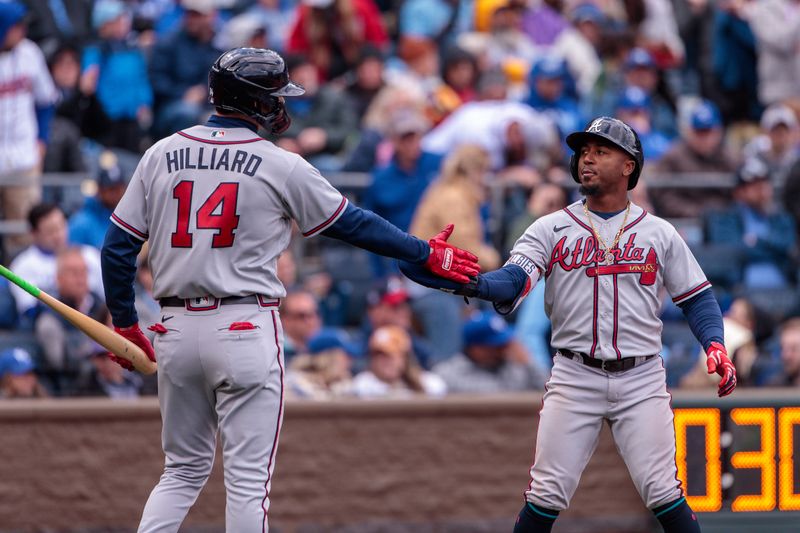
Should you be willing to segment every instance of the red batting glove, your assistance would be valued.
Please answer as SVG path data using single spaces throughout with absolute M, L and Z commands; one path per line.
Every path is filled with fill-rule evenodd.
M 137 323 L 132 326 L 123 328 L 115 327 L 115 331 L 142 349 L 149 359 L 154 362 L 156 361 L 154 350 L 149 340 L 144 335 Z M 128 360 L 109 353 L 109 357 L 115 362 L 127 370 L 134 370 L 133 364 Z
M 707 351 L 707 368 L 709 374 L 716 373 L 722 377 L 718 387 L 718 397 L 726 396 L 734 390 L 737 384 L 736 370 L 733 364 L 728 357 L 726 349 L 723 345 L 717 342 L 712 342 Z
M 430 254 L 424 265 L 426 269 L 439 276 L 460 283 L 470 283 L 470 276 L 477 276 L 480 272 L 480 268 L 477 263 L 478 258 L 474 254 L 448 244 L 447 240 L 453 232 L 454 224 L 448 224 L 443 230 L 428 241 L 431 248 Z

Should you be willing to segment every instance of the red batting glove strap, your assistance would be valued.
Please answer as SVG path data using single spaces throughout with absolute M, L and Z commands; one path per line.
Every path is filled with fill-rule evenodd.
M 149 359 L 154 362 L 156 361 L 155 353 L 151 344 L 139 327 L 138 323 L 132 326 L 124 328 L 114 327 L 115 331 L 142 349 Z
M 448 224 L 441 232 L 428 241 L 431 248 L 430 254 L 424 266 L 433 273 L 444 278 L 460 283 L 469 283 L 469 276 L 477 276 L 480 272 L 480 268 L 477 263 L 478 258 L 474 254 L 451 245 L 447 241 L 454 229 L 454 224 Z
M 706 351 L 707 355 L 707 369 L 709 374 L 715 373 L 721 376 L 721 380 L 718 386 L 718 397 L 728 396 L 734 390 L 737 384 L 737 379 L 735 367 L 728 357 L 726 348 L 718 342 L 712 342 Z

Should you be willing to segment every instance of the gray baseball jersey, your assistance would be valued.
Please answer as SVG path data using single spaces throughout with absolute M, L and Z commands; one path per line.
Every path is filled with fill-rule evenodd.
M 617 446 L 646 505 L 651 509 L 682 497 L 675 461 L 675 438 L 664 369 L 659 358 L 646 358 L 660 352 L 662 324 L 658 316 L 662 287 L 679 304 L 711 287 L 684 241 L 670 224 L 632 204 L 626 221 L 624 211 L 607 219 L 590 212 L 591 224 L 581 201 L 537 220 L 514 245 L 509 262 L 525 269 L 534 284 L 542 274 L 546 278 L 545 309 L 552 322 L 552 344 L 563 356 L 555 357 L 552 374 L 547 384 L 537 435 L 535 458 L 526 500 L 548 509 L 562 510 L 568 507 L 582 473 L 598 443 L 603 421 L 607 419 Z M 585 364 L 583 356 L 611 361 L 624 358 L 636 364 L 627 370 L 611 372 Z M 617 244 L 608 254 L 596 240 L 592 225 L 610 248 L 620 228 L 624 227 Z
M 665 288 L 675 303 L 680 303 L 709 288 L 710 284 L 684 241 L 672 225 L 632 204 L 625 228 L 613 253 L 613 262 L 607 265 L 603 250 L 599 249 L 580 201 L 564 209 L 538 219 L 516 242 L 508 262 L 523 267 L 535 281 L 543 274 L 547 281 L 545 292 L 545 309 L 552 323 L 552 346 L 585 353 L 602 360 L 660 353 L 662 324 L 657 315 L 661 306 L 660 289 Z M 624 218 L 624 212 L 607 219 L 590 212 L 594 226 L 605 243 L 610 246 Z
M 150 242 L 149 257 L 154 279 L 154 297 L 171 296 L 190 298 L 210 295 L 218 297 L 259 294 L 281 298 L 286 293 L 276 274 L 277 257 L 290 244 L 292 219 L 297 222 L 305 237 L 318 234 L 337 220 L 346 207 L 347 200 L 321 176 L 318 171 L 301 157 L 281 149 L 244 128 L 220 128 L 196 126 L 166 138 L 157 143 L 144 154 L 122 199 L 112 215 L 114 224 L 136 237 Z
M 293 219 L 306 237 L 317 234 L 335 222 L 348 203 L 308 162 L 255 135 L 248 128 L 195 126 L 160 141 L 145 153 L 121 202 L 112 214 L 112 222 L 138 239 L 148 240 L 155 298 L 180 297 L 184 302 L 164 302 L 162 322 L 154 326 L 154 347 L 159 367 L 159 399 L 163 424 L 162 443 L 166 458 L 164 473 L 148 499 L 139 527 L 139 533 L 176 533 L 210 474 L 219 430 L 224 458 L 226 489 L 226 531 L 234 533 L 267 533 L 272 476 L 283 414 L 284 383 L 283 336 L 278 310 L 279 298 L 286 293 L 276 274 L 276 259 L 290 242 Z M 245 302 L 220 301 L 222 297 L 261 295 Z

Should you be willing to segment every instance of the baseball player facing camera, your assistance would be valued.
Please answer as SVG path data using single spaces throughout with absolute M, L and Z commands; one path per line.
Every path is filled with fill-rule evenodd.
M 673 417 L 661 357 L 660 289 L 664 288 L 683 311 L 695 336 L 706 350 L 708 372 L 720 374 L 719 396 L 729 395 L 736 386 L 736 372 L 723 345 L 722 315 L 709 283 L 689 249 L 673 226 L 630 202 L 627 192 L 636 186 L 644 161 L 640 140 L 635 131 L 620 120 L 601 116 L 590 123 L 584 131 L 570 134 L 565 141 L 574 152 L 569 168 L 585 199 L 535 221 L 517 241 L 504 268 L 473 277 L 467 285 L 441 280 L 413 264 L 401 264 L 401 271 L 423 285 L 492 301 L 496 310 L 503 315 L 515 309 L 541 276 L 546 278 L 545 309 L 552 322 L 552 346 L 557 349 L 540 416 L 531 481 L 525 493 L 526 502 L 517 519 L 514 533 L 549 532 L 560 511 L 567 508 L 583 471 L 597 445 L 603 421 L 608 421 L 614 439 L 641 497 L 668 533 L 689 533 L 701 531 L 695 516 L 685 500 L 677 474 Z
M 213 64 L 209 76 L 210 100 L 217 112 L 205 124 L 188 128 L 159 141 L 144 154 L 115 212 L 101 252 L 107 303 L 116 331 L 142 348 L 153 361 L 158 353 L 158 393 L 163 424 L 162 443 L 166 458 L 164 472 L 145 505 L 138 532 L 176 532 L 211 472 L 218 430 L 221 438 L 227 496 L 226 531 L 233 533 L 266 533 L 271 481 L 283 414 L 284 385 L 283 336 L 277 305 L 286 293 L 276 274 L 277 258 L 290 242 L 293 220 L 307 237 L 319 234 L 338 239 L 373 252 L 409 262 L 453 282 L 464 283 L 479 273 L 476 256 L 447 244 L 452 225 L 427 242 L 408 235 L 376 215 L 352 205 L 306 161 L 257 135 L 259 129 L 277 135 L 290 125 L 283 98 L 303 94 L 303 88 L 291 82 L 282 57 L 271 50 L 245 48 L 228 51 Z M 162 321 L 149 327 L 157 334 L 152 347 L 139 328 L 133 292 L 137 253 L 148 240 L 154 295 L 162 307 Z

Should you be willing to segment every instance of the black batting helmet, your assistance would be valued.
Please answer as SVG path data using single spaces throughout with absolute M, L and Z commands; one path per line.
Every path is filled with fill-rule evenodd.
M 580 178 L 578 172 L 578 161 L 581 148 L 590 138 L 598 138 L 606 140 L 629 154 L 635 163 L 634 171 L 629 177 L 627 190 L 631 190 L 636 186 L 644 163 L 644 156 L 642 146 L 638 134 L 630 126 L 618 119 L 609 117 L 599 117 L 590 122 L 583 131 L 573 133 L 567 136 L 566 141 L 569 147 L 575 152 L 572 156 L 570 162 L 570 172 L 574 180 L 580 184 Z
M 221 55 L 210 69 L 209 76 L 209 102 L 219 109 L 241 113 L 254 119 L 266 130 L 274 134 L 284 133 L 292 121 L 286 111 L 282 97 L 303 95 L 305 91 L 302 87 L 290 81 L 286 64 L 279 54 L 271 50 L 252 48 L 237 48 L 228 51 Z

